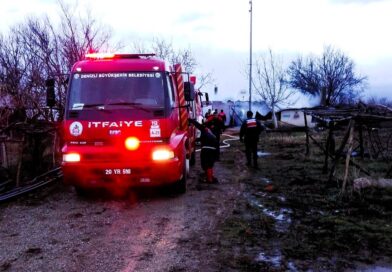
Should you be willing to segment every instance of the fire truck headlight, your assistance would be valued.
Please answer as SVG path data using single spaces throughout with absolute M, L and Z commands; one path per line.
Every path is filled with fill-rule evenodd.
M 125 141 L 125 147 L 129 150 L 134 150 L 138 149 L 139 145 L 140 145 L 140 141 L 135 137 L 128 137 Z
M 79 162 L 80 160 L 80 155 L 77 153 L 71 153 L 67 154 L 63 154 L 63 161 L 66 162 Z
M 159 150 L 155 150 L 152 154 L 152 159 L 155 161 L 160 161 L 172 159 L 174 158 L 174 152 L 172 150 L 164 149 L 157 149 Z

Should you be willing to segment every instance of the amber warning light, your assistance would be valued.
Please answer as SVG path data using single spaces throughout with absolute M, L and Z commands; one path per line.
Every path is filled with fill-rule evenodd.
M 140 140 L 135 137 L 128 137 L 125 141 L 125 145 L 126 149 L 130 150 L 134 150 L 138 149 L 138 148 L 140 144 Z

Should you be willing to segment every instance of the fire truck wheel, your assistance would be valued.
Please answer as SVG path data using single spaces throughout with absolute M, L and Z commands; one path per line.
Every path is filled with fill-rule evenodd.
M 190 165 L 193 166 L 195 165 L 196 161 L 196 157 L 195 152 L 192 152 L 191 154 L 190 161 Z
M 86 188 L 78 186 L 75 186 L 75 190 L 77 194 L 77 195 L 82 197 L 87 196 L 89 192 Z
M 189 177 L 190 173 L 190 159 L 186 159 L 185 162 L 186 169 L 185 167 L 186 178 L 187 177 Z
M 175 183 L 174 186 L 174 191 L 179 194 L 184 194 L 186 191 L 186 187 L 187 173 L 186 160 L 184 163 L 184 168 L 182 178 Z

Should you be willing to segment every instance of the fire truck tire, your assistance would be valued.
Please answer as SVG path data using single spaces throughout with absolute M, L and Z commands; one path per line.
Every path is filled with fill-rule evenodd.
M 185 167 L 186 165 L 185 169 L 186 177 L 189 177 L 190 173 L 190 159 L 186 159 L 185 162 Z
M 87 196 L 89 192 L 86 188 L 78 186 L 74 186 L 75 190 L 77 194 L 77 195 L 82 197 Z
M 175 183 L 174 186 L 174 191 L 178 194 L 184 194 L 186 192 L 186 188 L 187 172 L 186 161 L 184 161 L 184 168 L 182 178 Z
M 196 157 L 195 152 L 192 152 L 191 154 L 190 161 L 190 165 L 193 166 L 195 165 L 196 161 Z

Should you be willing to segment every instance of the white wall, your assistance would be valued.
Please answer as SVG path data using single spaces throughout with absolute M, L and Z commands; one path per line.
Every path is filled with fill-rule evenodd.
M 300 110 L 285 110 L 281 111 L 281 119 L 280 121 L 297 126 L 304 127 L 305 125 L 304 117 L 304 113 Z M 317 123 L 313 122 L 312 121 L 312 117 L 311 115 L 307 115 L 307 119 L 308 127 L 315 127 Z

